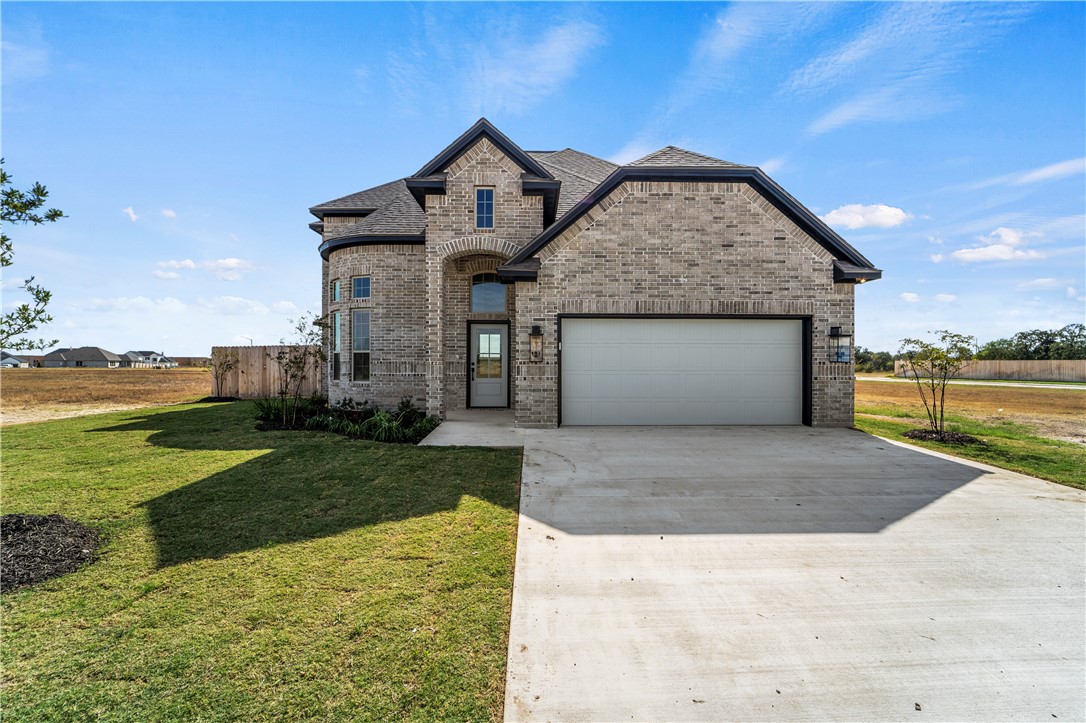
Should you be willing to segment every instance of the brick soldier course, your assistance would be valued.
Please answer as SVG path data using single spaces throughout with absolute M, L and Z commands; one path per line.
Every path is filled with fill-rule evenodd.
M 832 362 L 830 327 L 853 331 L 855 283 L 880 278 L 880 271 L 760 171 L 669 146 L 623 168 L 579 151 L 525 152 L 483 118 L 415 175 L 313 207 L 323 263 L 324 314 L 340 312 L 340 379 L 326 375 L 326 390 L 332 403 L 349 397 L 389 407 L 405 396 L 438 416 L 468 406 L 468 322 L 489 321 L 509 324 L 509 400 L 518 426 L 551 427 L 559 424 L 559 320 L 570 315 L 789 318 L 803 320 L 806 383 L 804 421 L 818 426 L 849 426 L 853 418 L 853 364 Z M 370 311 L 370 379 L 351 380 L 351 312 L 356 308 Z M 496 273 L 507 289 L 505 312 L 471 312 L 472 279 L 479 273 Z M 476 228 L 476 188 L 493 188 L 493 228 Z M 543 359 L 529 359 L 529 336 L 537 325 L 543 333 Z M 370 298 L 351 299 L 351 278 L 369 276 Z M 340 281 L 340 301 L 331 300 L 332 282 Z

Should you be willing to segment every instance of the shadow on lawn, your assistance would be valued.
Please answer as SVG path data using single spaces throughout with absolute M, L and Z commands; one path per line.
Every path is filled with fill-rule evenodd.
M 144 502 L 158 549 L 158 567 L 162 567 L 274 545 L 324 537 L 355 528 L 423 516 L 456 508 L 465 494 L 513 510 L 517 509 L 520 451 L 422 447 L 353 441 L 326 433 L 256 432 L 250 404 L 244 402 L 154 414 L 115 426 L 91 430 L 96 433 L 146 431 L 151 445 L 184 450 L 266 450 L 262 455 Z M 181 456 L 176 463 L 184 465 L 190 461 Z

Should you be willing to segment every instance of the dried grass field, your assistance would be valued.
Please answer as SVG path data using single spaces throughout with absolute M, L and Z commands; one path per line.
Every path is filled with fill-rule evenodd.
M 946 388 L 946 414 L 967 416 L 985 423 L 1012 422 L 1031 428 L 1038 436 L 1086 444 L 1086 392 L 1047 385 L 1027 387 L 964 385 L 953 383 Z M 855 388 L 855 401 L 857 410 L 877 415 L 888 413 L 895 416 L 903 412 L 911 412 L 914 419 L 925 420 L 925 413 L 915 384 L 867 381 L 858 378 Z
M 192 401 L 211 394 L 211 374 L 208 368 L 146 369 L 112 369 L 41 368 L 37 369 L 0 369 L 0 424 L 4 425 L 69 417 L 101 412 L 122 410 Z

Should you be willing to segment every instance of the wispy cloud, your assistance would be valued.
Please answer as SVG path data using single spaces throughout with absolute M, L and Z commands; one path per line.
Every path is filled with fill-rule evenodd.
M 989 42 L 1028 12 L 1029 7 L 996 5 L 962 5 L 951 3 L 902 3 L 882 5 L 875 18 L 844 43 L 817 56 L 793 73 L 781 88 L 782 93 L 821 97 L 837 92 L 847 96 L 806 128 L 809 135 L 819 135 L 857 122 L 890 120 L 897 121 L 927 117 L 953 106 L 956 101 L 941 82 L 964 66 L 971 52 Z
M 782 169 L 786 163 L 786 159 L 783 157 L 776 157 L 765 161 L 758 165 L 761 169 L 761 170 L 768 174 L 772 174 Z
M 476 113 L 482 115 L 505 112 L 524 113 L 555 94 L 575 76 L 592 51 L 604 43 L 604 33 L 598 25 L 587 21 L 571 20 L 543 30 L 534 43 L 525 37 L 506 37 L 498 43 L 489 42 L 476 46 L 475 57 L 467 83 L 467 96 L 476 99 Z
M 704 30 L 693 48 L 687 67 L 674 84 L 667 103 L 666 116 L 674 116 L 686 110 L 706 95 L 727 87 L 734 79 L 742 64 L 736 62 L 740 56 L 756 45 L 787 46 L 797 37 L 824 23 L 835 10 L 830 4 L 818 4 L 734 3 L 719 12 Z
M 1067 282 L 1050 277 L 1044 277 L 1035 279 L 1021 283 L 1015 287 L 1019 290 L 1029 291 L 1036 290 L 1049 290 L 1063 288 Z
M 519 17 L 499 12 L 491 13 L 486 27 L 479 28 L 477 19 L 464 26 L 446 7 L 425 9 L 413 32 L 408 33 L 400 49 L 390 54 L 385 65 L 390 89 L 401 113 L 416 114 L 437 105 L 456 107 L 474 115 L 524 114 L 561 92 L 590 60 L 594 51 L 606 42 L 606 33 L 599 24 L 579 18 L 553 18 L 529 27 Z M 434 74 L 434 68 L 442 68 L 440 76 Z
M 133 207 L 130 206 L 122 210 L 122 214 L 123 212 L 129 218 L 132 223 L 136 222 L 140 217 L 134 212 Z
M 900 298 L 908 303 L 915 303 L 919 301 L 921 297 L 917 294 L 912 292 L 904 292 L 899 295 Z
M 51 66 L 51 49 L 43 40 L 39 29 L 32 32 L 23 32 L 5 25 L 4 32 L 5 38 L 0 43 L 0 59 L 2 57 L 3 81 L 6 85 L 44 77 L 49 73 Z
M 167 313 L 180 313 L 186 311 L 187 305 L 179 299 L 172 297 L 152 298 L 144 296 L 131 297 L 93 298 L 75 303 L 71 306 L 78 311 L 112 313 L 140 311 L 144 312 L 149 311 Z
M 1086 173 L 1086 156 L 1055 163 L 1030 170 L 993 177 L 965 186 L 966 190 L 976 190 L 1000 185 L 1013 186 L 1019 186 L 1060 179 L 1075 175 Z
M 1045 254 L 1033 249 L 1021 248 L 1028 243 L 1027 239 L 1039 237 L 1041 234 L 1037 232 L 1027 232 L 1013 228 L 1000 227 L 991 232 L 988 236 L 977 237 L 983 245 L 956 250 L 951 254 L 955 258 L 964 262 L 1005 261 L 1025 261 L 1045 258 Z
M 175 271 L 166 271 L 157 269 L 152 272 L 155 277 L 160 279 L 167 280 L 175 280 L 180 278 L 180 274 Z
M 942 294 L 935 294 L 934 299 L 939 302 L 946 303 L 953 302 L 957 300 L 957 296 L 953 294 L 940 293 Z
M 165 208 L 161 210 L 161 215 L 167 218 L 173 219 L 177 217 L 177 213 L 173 210 L 169 208 Z
M 869 227 L 890 228 L 898 226 L 911 219 L 912 215 L 899 208 L 882 204 L 848 204 L 835 209 L 822 217 L 828 224 L 853 230 Z
M 932 262 L 937 264 L 942 262 L 945 258 L 944 254 L 938 253 L 930 255 L 930 259 Z
M 236 296 L 222 296 L 213 298 L 197 300 L 197 306 L 201 309 L 215 313 L 233 316 L 240 315 L 264 315 L 268 313 L 268 307 L 260 301 Z

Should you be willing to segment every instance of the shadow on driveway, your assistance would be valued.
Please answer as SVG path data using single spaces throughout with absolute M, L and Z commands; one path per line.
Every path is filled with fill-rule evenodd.
M 529 432 L 526 438 L 523 514 L 569 534 L 797 534 L 878 532 L 984 475 L 986 471 L 899 446 L 854 430 L 789 427 L 689 427 L 655 428 L 583 427 Z

